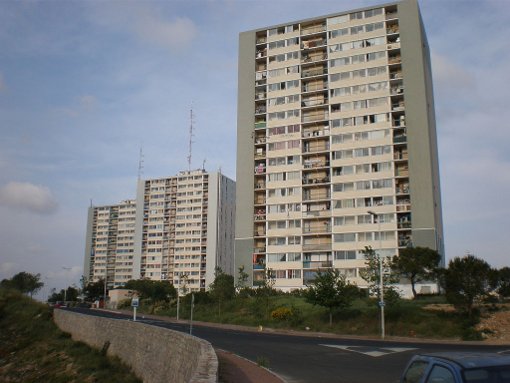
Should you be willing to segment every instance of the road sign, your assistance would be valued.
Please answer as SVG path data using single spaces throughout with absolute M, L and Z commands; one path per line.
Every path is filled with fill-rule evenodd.
M 132 298 L 131 305 L 133 307 L 139 307 L 139 298 Z

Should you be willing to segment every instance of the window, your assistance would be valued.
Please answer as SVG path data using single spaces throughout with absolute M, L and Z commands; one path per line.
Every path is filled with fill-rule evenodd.
M 345 216 L 343 217 L 335 217 L 334 220 L 334 224 L 335 226 L 350 225 L 355 223 L 355 217 L 353 216 Z
M 340 16 L 334 17 L 327 19 L 327 24 L 330 25 L 340 24 L 345 22 L 349 21 L 349 15 L 342 15 Z
M 447 368 L 442 366 L 436 365 L 434 365 L 426 381 L 426 383 L 455 383 L 455 379 L 453 373 Z
M 354 233 L 344 233 L 342 234 L 335 234 L 334 237 L 334 242 L 338 242 L 336 243 L 343 242 L 352 242 L 356 241 L 356 234 Z
M 356 259 L 356 252 L 354 251 L 336 251 L 335 250 L 334 255 L 335 260 L 352 260 Z

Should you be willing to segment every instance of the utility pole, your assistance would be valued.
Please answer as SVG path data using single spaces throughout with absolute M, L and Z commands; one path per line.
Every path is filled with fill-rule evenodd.
M 385 339 L 385 312 L 384 308 L 385 304 L 384 299 L 384 291 L 383 270 L 382 247 L 382 241 L 381 222 L 380 215 L 372 211 L 368 211 L 368 214 L 372 215 L 374 222 L 378 223 L 379 248 L 378 258 L 379 260 L 379 281 L 380 299 L 379 303 L 380 309 L 381 335 L 381 339 Z

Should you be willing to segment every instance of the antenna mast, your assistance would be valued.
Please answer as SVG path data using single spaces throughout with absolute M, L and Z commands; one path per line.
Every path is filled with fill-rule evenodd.
M 139 157 L 138 174 L 138 180 L 140 180 L 143 173 L 143 162 L 144 162 L 143 158 L 144 158 L 143 154 L 143 150 L 142 146 L 140 146 Z
M 187 158 L 188 162 L 188 168 L 189 172 L 191 170 L 192 150 L 192 145 L 193 141 L 192 140 L 194 136 L 193 131 L 193 122 L 194 116 L 193 109 L 193 105 L 191 105 L 190 112 L 190 119 L 189 138 L 189 153 Z

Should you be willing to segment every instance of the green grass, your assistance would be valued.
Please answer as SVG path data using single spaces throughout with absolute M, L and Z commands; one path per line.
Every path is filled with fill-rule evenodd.
M 220 312 L 217 303 L 205 303 L 195 304 L 194 319 L 198 321 L 267 327 L 283 329 L 306 330 L 325 332 L 348 335 L 368 335 L 377 336 L 380 332 L 380 311 L 374 299 L 365 298 L 354 301 L 352 306 L 342 311 L 334 311 L 333 325 L 329 327 L 328 318 L 328 312 L 324 307 L 310 305 L 302 297 L 286 294 L 281 294 L 268 297 L 238 297 L 230 301 L 222 303 Z M 473 330 L 472 324 L 463 320 L 464 316 L 455 312 L 449 312 L 425 310 L 424 306 L 431 304 L 445 303 L 444 297 L 436 296 L 430 296 L 412 300 L 400 300 L 396 306 L 386 306 L 385 312 L 386 326 L 386 334 L 390 336 L 415 337 L 438 339 L 476 339 L 477 335 Z M 293 313 L 291 317 L 285 320 L 278 320 L 271 317 L 271 312 L 280 307 L 285 307 L 291 309 Z M 181 299 L 180 319 L 189 319 L 190 307 L 185 299 Z M 157 314 L 175 317 L 176 313 L 175 305 L 167 305 L 165 309 L 160 310 Z M 150 308 L 142 306 L 141 312 L 147 312 Z
M 22 382 L 26 383 L 45 382 L 59 383 L 70 382 L 141 382 L 133 374 L 129 368 L 121 363 L 118 359 L 104 356 L 99 350 L 95 350 L 80 342 L 73 342 L 69 335 L 60 331 L 53 322 L 51 309 L 45 305 L 37 302 L 15 291 L 0 289 L 0 356 L 0 381 Z

